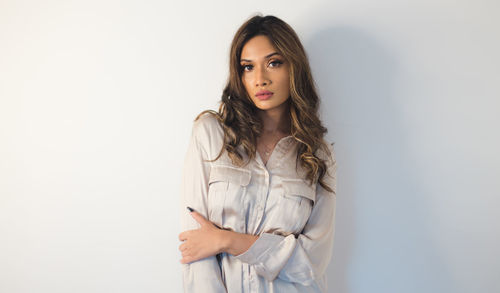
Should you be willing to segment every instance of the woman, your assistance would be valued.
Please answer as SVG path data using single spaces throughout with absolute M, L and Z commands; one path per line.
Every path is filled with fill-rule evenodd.
M 318 98 L 305 52 L 296 33 L 288 24 L 273 16 L 254 16 L 241 26 L 233 39 L 230 54 L 230 77 L 223 92 L 219 112 L 208 110 L 201 113 L 195 120 L 184 168 L 182 190 L 182 233 L 179 234 L 185 292 L 326 292 L 325 271 L 331 257 L 334 235 L 336 168 L 332 145 L 323 141 L 326 131 L 318 117 Z

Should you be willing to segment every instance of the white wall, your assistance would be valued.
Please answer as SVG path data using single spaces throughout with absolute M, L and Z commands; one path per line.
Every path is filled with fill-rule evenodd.
M 303 1 L 204 1 L 194 2 L 136 1 L 5 1 L 0 2 L 0 293 L 113 292 L 181 292 L 178 213 L 180 172 L 193 117 L 204 108 L 215 108 L 227 76 L 227 58 L 230 41 L 238 26 L 255 11 L 277 15 L 292 25 L 304 42 L 323 101 L 322 116 L 335 143 L 339 165 L 335 253 L 328 272 L 331 292 L 499 292 L 500 248 L 500 158 L 499 117 L 500 99 L 500 26 L 498 1 L 311 1 L 306 6 Z

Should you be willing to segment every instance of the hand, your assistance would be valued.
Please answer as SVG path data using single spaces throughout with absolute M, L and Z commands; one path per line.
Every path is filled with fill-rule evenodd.
M 184 264 L 193 262 L 223 252 L 223 242 L 225 230 L 222 230 L 218 228 L 211 222 L 206 219 L 196 211 L 193 211 L 189 214 L 202 226 L 198 229 L 185 231 L 179 234 L 179 240 L 184 241 L 179 247 L 183 257 L 180 262 Z

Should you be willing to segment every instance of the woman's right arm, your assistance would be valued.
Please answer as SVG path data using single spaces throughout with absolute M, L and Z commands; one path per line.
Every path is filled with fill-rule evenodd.
M 202 161 L 208 158 L 206 152 L 200 144 L 197 137 L 200 125 L 194 122 L 187 153 L 185 157 L 182 177 L 181 192 L 181 232 L 194 229 L 198 229 L 201 226 L 195 221 L 186 208 L 187 206 L 191 207 L 207 218 L 208 212 L 207 206 L 208 188 L 208 180 L 210 172 L 210 163 Z M 215 255 L 187 264 L 182 264 L 182 268 L 184 292 L 197 293 L 226 293 L 226 289 L 222 280 L 221 269 Z

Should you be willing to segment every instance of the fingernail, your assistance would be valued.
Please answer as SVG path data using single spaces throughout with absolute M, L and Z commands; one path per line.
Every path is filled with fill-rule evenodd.
M 192 212 L 195 210 L 193 209 L 192 208 L 188 206 L 187 209 L 191 212 Z

